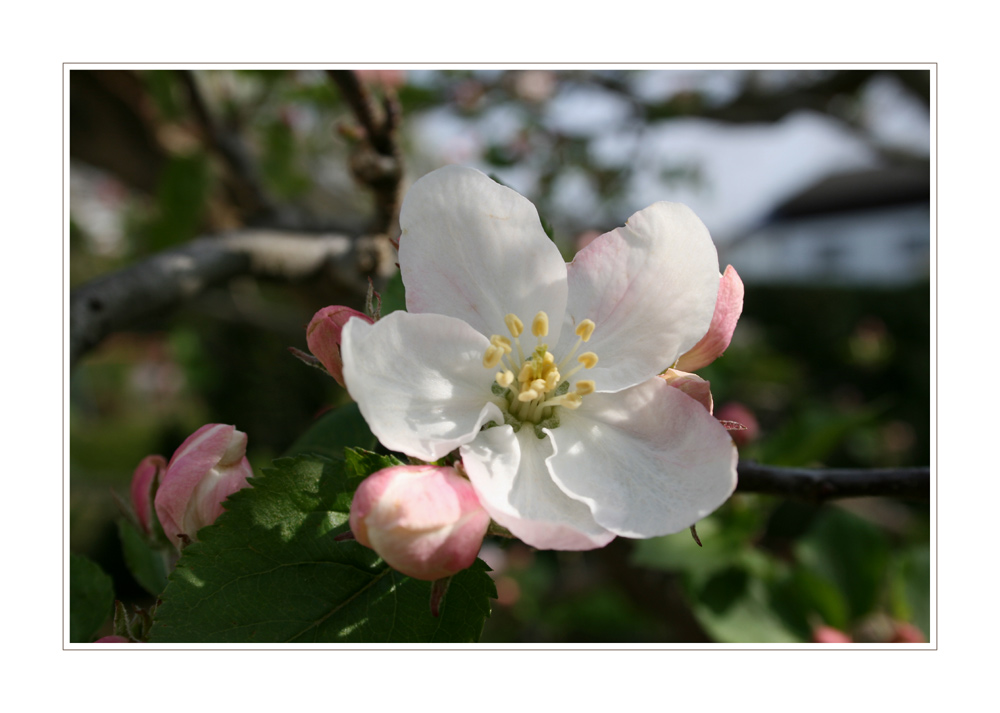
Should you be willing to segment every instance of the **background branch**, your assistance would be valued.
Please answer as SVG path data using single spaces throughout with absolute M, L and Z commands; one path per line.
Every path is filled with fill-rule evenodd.
M 163 252 L 120 271 L 99 278 L 72 291 L 70 298 L 70 360 L 72 369 L 80 357 L 110 334 L 194 297 L 209 287 L 223 284 L 236 276 L 249 275 L 287 280 L 303 280 L 325 271 L 346 291 L 362 299 L 366 293 L 368 284 L 359 261 L 371 259 L 368 255 L 360 256 L 354 241 L 343 235 L 314 236 L 274 231 L 248 230 L 220 236 L 199 238 L 178 248 Z
M 820 502 L 831 499 L 870 496 L 881 496 L 927 500 L 930 495 L 930 467 L 858 469 L 816 468 L 795 468 L 764 465 L 742 460 L 738 466 L 739 481 L 736 492 L 752 492 Z

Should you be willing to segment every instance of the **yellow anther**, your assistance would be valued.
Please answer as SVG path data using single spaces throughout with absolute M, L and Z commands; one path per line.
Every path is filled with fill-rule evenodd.
M 500 335 L 492 335 L 489 342 L 495 347 L 502 349 L 504 354 L 508 354 L 512 352 L 511 342 L 508 338 Z
M 546 351 L 542 361 L 543 367 L 550 365 L 554 365 L 555 361 L 554 356 L 551 352 Z
M 596 354 L 592 352 L 586 352 L 580 355 L 577 359 L 578 362 L 588 369 L 593 368 L 598 362 L 598 358 Z
M 518 395 L 518 400 L 521 402 L 529 402 L 537 399 L 539 395 L 538 392 L 533 389 L 522 390 Z
M 565 395 L 562 402 L 559 405 L 563 406 L 572 410 L 578 408 L 582 402 L 582 396 L 574 391 Z
M 508 370 L 496 373 L 496 382 L 502 387 L 506 388 L 510 386 L 514 380 L 514 376 L 512 372 Z
M 594 331 L 596 325 L 591 319 L 583 319 L 574 332 L 584 342 L 589 341 Z
M 581 380 L 576 383 L 575 392 L 581 396 L 587 395 L 595 391 L 595 382 L 592 380 Z
M 546 392 L 554 390 L 558 385 L 560 381 L 560 375 L 557 369 L 552 369 L 545 375 Z
M 492 368 L 499 364 L 502 358 L 503 354 L 502 348 L 492 345 L 485 350 L 482 363 L 485 368 Z
M 521 383 L 526 383 L 532 381 L 534 378 L 534 371 L 531 362 L 525 362 L 520 371 L 518 377 L 518 381 Z
M 546 381 L 543 379 L 536 379 L 531 382 L 530 389 L 538 393 L 544 393 L 546 390 Z
M 506 326 L 514 338 L 518 338 L 523 331 L 523 323 L 517 316 L 511 313 L 506 315 L 504 319 Z
M 539 311 L 536 315 L 532 323 L 532 332 L 534 336 L 539 337 L 547 336 L 549 331 L 549 322 L 547 314 L 543 311 Z

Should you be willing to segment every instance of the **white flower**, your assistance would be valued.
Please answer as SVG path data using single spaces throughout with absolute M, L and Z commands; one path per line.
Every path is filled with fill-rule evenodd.
M 579 550 L 603 546 L 617 535 L 644 538 L 680 531 L 707 515 L 727 499 L 736 486 L 736 450 L 725 429 L 698 402 L 656 377 L 705 336 L 713 315 L 720 278 L 716 250 L 703 223 L 684 205 L 660 202 L 632 216 L 625 225 L 591 242 L 568 266 L 544 232 L 532 203 L 477 171 L 452 165 L 427 175 L 412 186 L 402 206 L 399 259 L 409 312 L 396 312 L 372 325 L 353 319 L 343 328 L 342 349 L 346 385 L 376 437 L 389 449 L 431 462 L 458 448 L 464 467 L 487 513 L 523 541 L 539 548 Z

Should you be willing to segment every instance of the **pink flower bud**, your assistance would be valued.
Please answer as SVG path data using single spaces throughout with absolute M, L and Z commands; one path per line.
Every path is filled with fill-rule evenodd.
M 185 440 L 173 455 L 163 475 L 154 500 L 155 510 L 165 534 L 179 548 L 188 540 L 195 540 L 198 529 L 213 523 L 223 511 L 223 501 L 234 492 L 247 486 L 247 480 L 254 472 L 245 456 L 247 436 L 230 425 L 208 423 Z
M 475 560 L 490 522 L 490 517 L 481 506 L 471 483 L 450 467 L 424 466 L 394 466 L 374 473 L 363 481 L 355 493 L 351 508 L 350 525 L 353 534 L 360 543 L 374 550 L 393 568 L 410 577 L 431 581 L 448 577 L 471 566 Z
M 680 370 L 690 372 L 708 365 L 720 356 L 728 347 L 743 308 L 744 286 L 735 269 L 730 264 L 721 277 L 715 309 L 708 332 L 691 350 L 682 355 L 675 366 Z
M 710 382 L 694 374 L 674 369 L 667 369 L 661 376 L 669 385 L 679 389 L 699 402 L 711 413 L 713 412 L 713 400 L 710 388 Z
M 838 629 L 824 625 L 820 625 L 813 628 L 813 643 L 833 644 L 842 643 L 852 643 L 852 638 L 846 633 Z
M 148 536 L 152 531 L 151 517 L 153 497 L 153 486 L 159 475 L 160 479 L 167 465 L 165 458 L 159 455 L 150 455 L 143 459 L 135 470 L 130 487 L 130 494 L 133 508 L 143 530 Z
M 358 311 L 342 306 L 330 306 L 320 310 L 315 314 L 307 327 L 307 344 L 313 355 L 317 357 L 327 370 L 340 385 L 344 387 L 342 359 L 340 351 L 341 335 L 344 326 L 349 319 L 356 317 L 372 323 L 371 319 Z

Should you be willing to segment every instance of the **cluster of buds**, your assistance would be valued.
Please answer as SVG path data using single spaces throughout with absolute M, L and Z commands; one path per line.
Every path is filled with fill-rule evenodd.
M 223 511 L 223 502 L 233 493 L 247 486 L 253 472 L 246 455 L 247 435 L 230 425 L 208 424 L 199 429 L 184 441 L 168 462 L 160 455 L 146 456 L 134 472 L 130 492 L 133 507 L 140 526 L 147 535 L 156 535 L 156 521 L 169 541 L 179 549 L 195 539 L 198 530 L 213 523 Z

